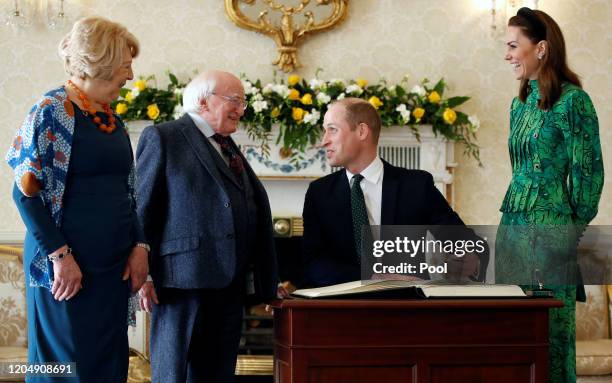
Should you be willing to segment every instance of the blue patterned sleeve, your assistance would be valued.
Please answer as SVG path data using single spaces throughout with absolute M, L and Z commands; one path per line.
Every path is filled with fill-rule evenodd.
M 45 186 L 45 175 L 42 161 L 44 153 L 47 147 L 48 140 L 43 132 L 46 125 L 52 124 L 53 119 L 51 101 L 46 98 L 44 98 L 33 107 L 16 134 L 12 144 L 6 156 L 7 163 L 14 171 L 14 180 L 16 185 L 23 194 L 30 197 L 36 196 Z
M 19 129 L 6 157 L 8 164 L 13 168 L 15 184 L 13 192 L 13 198 L 20 214 L 27 229 L 35 238 L 43 254 L 48 254 L 58 249 L 66 243 L 60 231 L 54 223 L 49 207 L 45 205 L 40 194 L 47 184 L 45 170 L 44 159 L 49 147 L 50 131 L 45 128 L 53 124 L 53 109 L 52 102 L 45 96 L 41 101 L 34 106 Z
M 136 243 L 147 243 L 146 238 L 138 217 L 137 210 L 137 206 L 138 202 L 135 190 L 135 183 L 136 179 L 135 174 L 135 169 L 133 165 L 132 166 L 130 178 L 133 181 L 130 181 L 130 188 L 132 204 L 132 213 L 133 231 L 134 239 Z

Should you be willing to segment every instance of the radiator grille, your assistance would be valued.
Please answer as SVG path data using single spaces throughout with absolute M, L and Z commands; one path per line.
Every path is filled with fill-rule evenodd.
M 416 146 L 380 146 L 378 149 L 379 156 L 384 159 L 392 165 L 409 169 L 420 169 L 420 147 Z
M 379 156 L 386 161 L 395 166 L 410 169 L 421 169 L 421 163 L 420 159 L 421 151 L 419 146 L 378 146 L 378 152 Z M 332 167 L 331 172 L 334 172 L 340 169 L 340 167 Z

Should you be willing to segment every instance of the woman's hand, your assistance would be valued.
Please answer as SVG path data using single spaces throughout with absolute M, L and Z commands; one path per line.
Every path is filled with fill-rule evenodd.
M 146 282 L 139 291 L 140 305 L 141 309 L 149 313 L 152 311 L 153 304 L 159 304 L 159 303 L 154 287 L 153 282 Z
M 59 301 L 68 300 L 77 294 L 82 287 L 81 283 L 82 279 L 82 274 L 80 268 L 72 255 L 70 254 L 60 259 L 53 261 L 54 280 L 51 291 L 55 299 Z M 67 252 L 69 246 L 65 245 L 49 255 L 58 255 Z
M 122 278 L 124 281 L 130 279 L 131 281 L 131 287 L 132 293 L 136 293 L 142 286 L 146 280 L 148 272 L 148 252 L 143 247 L 135 246 L 132 250 L 127 262 Z

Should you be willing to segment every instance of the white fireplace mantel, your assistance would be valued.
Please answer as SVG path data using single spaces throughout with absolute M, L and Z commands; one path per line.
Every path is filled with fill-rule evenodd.
M 432 174 L 438 187 L 451 184 L 453 180 L 449 168 L 455 167 L 454 158 L 454 145 L 443 137 L 434 134 L 430 125 L 419 127 L 420 141 L 407 126 L 396 126 L 383 128 L 379 142 L 379 155 L 393 165 L 409 168 L 426 170 Z M 269 158 L 264 158 L 259 149 L 259 145 L 249 138 L 245 130 L 240 129 L 232 135 L 237 144 L 241 146 L 251 165 L 259 176 L 265 179 L 286 178 L 293 180 L 297 178 L 309 178 L 313 179 L 331 173 L 333 169 L 327 165 L 320 149 L 312 148 L 304 155 L 304 162 L 310 161 L 311 165 L 297 171 L 287 171 L 279 170 L 279 165 L 289 165 L 289 161 L 280 157 L 277 148 L 272 148 Z M 147 121 L 129 122 L 129 130 L 132 143 L 135 149 L 142 130 L 151 123 Z M 318 154 L 322 155 L 316 162 L 311 160 Z

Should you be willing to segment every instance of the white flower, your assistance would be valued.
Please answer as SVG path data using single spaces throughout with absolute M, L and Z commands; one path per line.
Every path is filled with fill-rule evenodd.
M 317 89 L 324 87 L 325 83 L 325 82 L 316 78 L 314 78 L 310 80 L 309 85 L 311 88 L 316 90 Z
M 471 129 L 472 133 L 475 133 L 480 127 L 480 121 L 476 115 L 471 115 L 468 117 L 468 121 L 469 121 L 471 125 Z
M 259 101 L 263 100 L 263 97 L 261 93 L 256 93 L 252 96 L 251 100 L 254 101 Z
M 311 112 L 306 114 L 303 120 L 304 122 L 309 124 L 314 125 L 317 123 L 320 118 L 320 113 L 318 110 L 314 109 Z
M 245 94 L 253 94 L 258 92 L 258 90 L 250 81 L 246 80 L 245 79 L 242 83 L 244 90 Z
M 345 98 L 345 94 L 344 92 L 340 94 L 337 98 L 337 100 L 341 100 Z
M 184 110 L 181 104 L 177 104 L 174 109 L 173 112 L 173 117 L 174 119 L 178 119 L 184 114 Z
M 252 102 L 252 104 L 251 104 L 255 113 L 259 113 L 263 110 L 265 110 L 268 108 L 267 101 L 264 101 L 259 100 Z
M 263 95 L 264 94 L 268 94 L 272 92 L 273 90 L 274 84 L 269 83 L 267 84 L 266 84 L 262 90 Z
M 327 94 L 323 92 L 319 93 L 318 93 L 316 97 L 317 101 L 321 104 L 327 104 L 331 101 L 331 97 Z
M 416 94 L 421 97 L 425 96 L 426 95 L 426 91 L 423 87 L 419 85 L 415 85 L 411 90 L 410 93 L 412 93 Z
M 135 87 L 131 89 L 131 91 L 133 98 L 135 98 L 139 96 L 140 92 L 138 88 L 136 87 Z
M 405 104 L 401 104 L 396 107 L 395 111 L 399 112 L 402 118 L 404 124 L 405 124 L 409 122 L 411 113 L 407 108 Z
M 279 95 L 284 98 L 287 98 L 290 92 L 289 88 L 285 85 L 281 84 L 273 84 L 272 87 L 272 91 L 273 91 Z
M 346 93 L 351 94 L 355 94 L 360 95 L 363 91 L 363 90 L 359 85 L 355 84 L 350 84 L 346 89 Z

